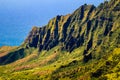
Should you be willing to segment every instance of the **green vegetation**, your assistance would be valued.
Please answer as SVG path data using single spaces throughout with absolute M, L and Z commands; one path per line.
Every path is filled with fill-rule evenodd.
M 98 6 L 99 7 L 96 7 L 92 5 L 83 5 L 74 12 L 71 14 L 63 16 L 58 16 L 50 20 L 48 24 L 45 26 L 38 28 L 39 27 L 34 27 L 25 41 L 21 46 L 17 47 L 1 47 L 0 50 L 0 80 L 33 80 L 39 80 L 37 79 L 44 80 L 119 80 L 120 78 L 120 1 L 118 0 L 109 0 L 111 1 L 106 1 Z
M 97 80 L 96 79 L 104 80 L 102 79 L 119 79 L 120 61 L 120 48 L 116 48 L 110 53 L 105 55 L 100 59 L 99 60 L 93 59 L 86 63 L 82 62 L 83 58 L 83 55 L 79 53 L 83 53 L 83 47 L 78 48 L 71 52 L 71 53 L 64 51 L 59 51 L 59 46 L 54 48 L 49 51 L 43 51 L 39 53 L 38 52 L 37 50 L 34 50 L 32 54 L 28 56 L 13 63 L 6 65 L 0 67 L 0 78 L 1 80 L 10 79 L 33 79 L 57 80 L 72 80 L 83 79 L 88 80 L 93 79 Z

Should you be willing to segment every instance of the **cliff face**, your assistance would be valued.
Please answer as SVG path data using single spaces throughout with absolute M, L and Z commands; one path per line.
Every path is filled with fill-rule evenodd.
M 39 28 L 37 27 L 33 27 L 32 31 L 29 34 L 29 35 L 25 41 L 26 46 L 27 48 L 34 47 L 39 49 L 39 51 L 44 50 L 49 50 L 54 47 L 58 45 L 62 46 L 61 47 L 61 50 L 65 50 L 70 52 L 74 50 L 74 49 L 82 46 L 86 47 L 84 48 L 84 52 L 83 54 L 88 56 L 84 56 L 88 58 L 89 58 L 91 54 L 95 50 L 97 50 L 100 46 L 101 51 L 105 50 L 101 48 L 115 45 L 119 45 L 120 38 L 119 38 L 120 31 L 119 33 L 120 27 L 120 9 L 120 1 L 115 0 L 111 0 L 111 1 L 100 4 L 98 7 L 96 7 L 92 5 L 83 5 L 74 12 L 71 14 L 70 14 L 63 16 L 57 16 L 49 21 L 49 23 L 45 26 Z M 115 44 L 112 44 L 113 43 Z
M 97 57 L 100 56 L 102 57 L 103 54 L 107 52 L 107 53 L 115 48 L 120 46 L 120 1 L 118 0 L 110 0 L 112 1 L 102 3 L 97 7 L 96 7 L 93 5 L 86 5 L 88 4 L 83 5 L 71 14 L 65 15 L 66 16 L 59 15 L 50 20 L 47 25 L 46 25 L 42 27 L 33 27 L 28 36 L 24 42 L 25 47 L 21 46 L 15 51 L 11 52 L 7 55 L 1 56 L 0 58 L 0 62 L 1 64 L 5 62 L 5 64 L 13 62 L 17 60 L 26 56 L 27 55 L 32 54 L 27 52 L 26 51 L 26 50 L 30 50 L 31 48 L 35 48 L 39 50 L 40 53 L 42 50 L 46 50 L 48 51 L 57 46 L 60 46 L 60 49 L 58 50 L 71 52 L 75 49 L 79 47 L 83 47 L 84 50 L 82 54 L 83 54 L 84 58 L 83 60 L 86 62 L 90 59 L 96 58 L 100 58 L 101 57 Z M 16 53 L 20 56 L 15 57 Z M 22 48 L 22 52 L 21 54 L 21 50 Z M 8 59 L 9 56 L 9 60 L 5 60 Z
M 71 14 L 70 14 L 63 16 L 57 16 L 49 21 L 48 24 L 42 27 L 33 27 L 28 36 L 22 45 L 18 47 L 13 48 L 9 47 L 4 47 L 0 48 L 0 79 L 3 80 L 8 80 L 6 79 L 15 80 L 19 80 L 28 79 L 39 80 L 37 79 L 44 80 L 97 80 L 119 80 L 120 78 L 120 24 L 120 0 L 110 0 L 109 2 L 105 1 L 106 2 L 102 3 L 97 7 L 96 7 L 92 5 L 83 5 Z
M 90 17 L 95 10 L 96 8 L 92 5 L 83 5 L 72 14 L 71 14 L 64 16 L 58 16 L 49 21 L 49 22 L 46 26 L 39 28 L 35 27 L 33 28 L 25 42 L 30 47 L 32 47 L 39 48 L 40 52 L 42 50 L 49 50 L 55 46 L 57 45 L 61 45 L 61 49 L 68 50 L 66 51 L 71 51 L 75 48 L 80 47 L 78 46 L 83 45 L 84 41 L 85 41 L 84 36 L 88 34 L 89 32 L 89 31 L 91 24 Z M 86 27 L 87 29 L 87 31 L 83 30 L 82 29 L 83 25 L 85 29 Z

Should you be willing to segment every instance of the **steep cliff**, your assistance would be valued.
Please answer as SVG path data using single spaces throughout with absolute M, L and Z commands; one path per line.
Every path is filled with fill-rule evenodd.
M 92 51 L 98 50 L 98 48 L 102 49 L 98 52 L 97 53 L 103 52 L 104 51 L 106 47 L 110 46 L 112 47 L 115 45 L 119 45 L 119 41 L 120 41 L 119 37 L 120 31 L 119 33 L 120 27 L 119 29 L 120 17 L 120 5 L 119 1 L 112 0 L 109 2 L 102 3 L 97 7 L 96 7 L 93 5 L 86 5 L 88 4 L 83 5 L 71 14 L 63 16 L 59 16 L 59 15 L 49 21 L 49 22 L 46 26 L 38 28 L 39 27 L 33 27 L 32 31 L 29 34 L 29 35 L 25 41 L 26 46 L 27 48 L 34 47 L 39 49 L 39 51 L 45 50 L 49 50 L 54 47 L 58 45 L 62 46 L 61 47 L 60 50 L 65 50 L 71 52 L 76 48 L 81 47 L 79 46 L 84 46 L 84 50 L 83 55 L 88 58 L 87 56 L 91 55 L 91 53 L 95 54 L 96 53 Z M 92 57 L 93 56 L 89 57 L 92 58 Z M 115 44 L 112 44 L 113 43 Z M 86 62 L 86 59 L 85 60 Z
M 24 79 L 57 80 L 108 80 L 106 79 L 115 80 L 119 80 L 120 78 L 120 65 L 120 12 L 120 0 L 110 0 L 100 4 L 97 8 L 93 5 L 89 5 L 85 4 L 81 6 L 75 11 L 71 14 L 65 15 L 59 15 L 50 20 L 47 25 L 40 27 L 33 27 L 28 36 L 25 40 L 22 45 L 14 49 L 7 52 L 3 51 L 0 50 L 0 65 L 6 65 L 4 66 L 0 66 L 0 79 L 7 79 L 8 76 L 10 80 L 11 79 Z

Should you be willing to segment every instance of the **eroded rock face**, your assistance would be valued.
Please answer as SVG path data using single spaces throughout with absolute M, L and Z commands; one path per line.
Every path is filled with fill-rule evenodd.
M 48 50 L 59 44 L 63 44 L 62 49 L 69 51 L 72 51 L 73 49 L 78 47 L 84 43 L 84 38 L 85 32 L 87 36 L 89 33 L 89 32 L 91 25 L 91 21 L 90 23 L 89 18 L 91 14 L 95 9 L 96 8 L 92 5 L 84 5 L 82 6 L 72 14 L 71 14 L 64 16 L 58 16 L 49 21 L 49 23 L 45 26 L 40 28 L 34 27 L 33 28 L 31 32 L 30 32 L 28 37 L 25 41 L 26 44 L 27 42 L 27 46 L 32 47 L 39 48 L 40 52 L 42 50 Z M 85 26 L 87 29 L 88 30 L 81 34 L 80 33 L 83 26 L 81 25 L 85 25 Z M 87 16 L 86 14 L 87 12 Z M 88 23 L 85 23 L 86 22 Z
M 81 47 L 82 47 L 83 51 L 83 61 L 86 62 L 93 58 L 100 59 L 100 57 L 111 50 L 117 47 L 120 47 L 120 4 L 120 0 L 111 0 L 111 1 L 103 3 L 97 7 L 96 7 L 92 5 L 83 5 L 71 14 L 70 14 L 63 16 L 59 16 L 59 15 L 54 18 L 50 20 L 48 24 L 42 27 L 33 27 L 25 41 L 23 45 L 20 46 L 12 52 L 10 52 L 4 55 L 0 56 L 0 65 L 11 63 L 19 59 L 26 57 L 26 55 L 33 54 L 28 52 L 25 52 L 32 49 L 32 47 L 39 49 L 39 51 L 45 50 L 49 50 L 59 45 L 60 47 L 59 51 L 60 50 L 65 50 L 71 52 L 76 48 Z
M 39 49 L 39 51 L 44 50 L 49 50 L 57 45 L 61 45 L 61 50 L 65 50 L 70 52 L 77 48 L 81 46 L 84 46 L 85 48 L 84 55 L 85 55 L 84 59 L 85 58 L 89 57 L 91 60 L 92 56 L 91 51 L 95 49 L 96 49 L 96 47 L 103 45 L 107 45 L 111 43 L 110 37 L 111 37 L 110 35 L 114 34 L 116 29 L 118 28 L 119 30 L 119 25 L 116 26 L 116 24 L 119 24 L 120 20 L 120 15 L 119 6 L 120 4 L 118 0 L 117 2 L 110 0 L 112 1 L 103 3 L 97 7 L 96 7 L 92 5 L 83 5 L 74 12 L 71 14 L 70 14 L 63 16 L 57 16 L 49 21 L 49 22 L 46 26 L 38 28 L 39 27 L 33 27 L 32 31 L 29 34 L 29 35 L 25 41 L 26 46 L 29 47 L 34 47 Z M 113 6 L 109 6 L 112 4 L 113 4 Z M 86 59 L 83 60 L 87 61 Z M 114 36 L 117 37 L 117 36 L 118 35 Z M 106 42 L 106 43 L 103 42 L 107 41 Z M 90 55 L 87 55 L 88 54 Z

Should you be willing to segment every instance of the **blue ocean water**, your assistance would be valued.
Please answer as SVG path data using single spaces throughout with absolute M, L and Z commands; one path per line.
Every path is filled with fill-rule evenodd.
M 29 32 L 31 28 L 31 27 L 24 28 L 27 26 L 9 26 L 5 27 L 4 25 L 4 27 L 0 29 L 0 46 L 18 46 L 23 43 Z M 0 27 L 1 27 L 1 26 L 0 25 Z

